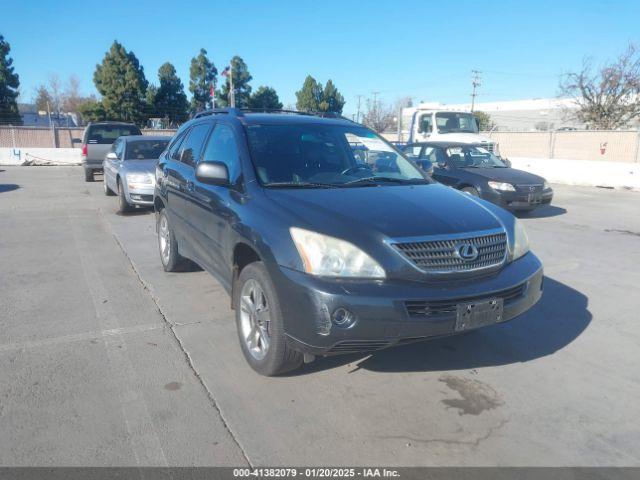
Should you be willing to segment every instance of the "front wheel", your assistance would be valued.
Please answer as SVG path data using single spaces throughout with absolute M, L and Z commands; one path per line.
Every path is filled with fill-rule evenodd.
M 123 213 L 129 212 L 132 208 L 130 204 L 128 203 L 124 189 L 121 179 L 118 179 L 118 212 Z
M 237 327 L 241 348 L 248 363 L 255 371 L 263 375 L 270 376 L 288 372 L 302 365 L 303 357 L 301 353 L 291 349 L 286 343 L 283 320 L 278 298 L 267 271 L 262 262 L 254 262 L 245 267 L 240 274 L 234 300 Z
M 104 192 L 106 196 L 114 196 L 115 194 L 108 186 L 106 180 L 106 174 L 103 178 L 103 186 Z

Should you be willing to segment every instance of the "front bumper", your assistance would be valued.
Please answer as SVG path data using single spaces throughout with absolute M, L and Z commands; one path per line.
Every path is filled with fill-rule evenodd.
M 494 298 L 504 298 L 503 322 L 510 320 L 531 308 L 542 297 L 543 271 L 541 263 L 531 252 L 520 259 L 507 265 L 498 273 L 488 277 L 442 281 L 430 284 L 395 280 L 369 281 L 325 280 L 283 267 L 276 267 L 272 275 L 283 315 L 287 337 L 292 348 L 312 355 L 330 355 L 340 353 L 369 351 L 433 337 L 455 334 L 456 312 L 452 312 L 429 315 L 410 315 L 406 302 L 452 303 Z M 355 314 L 355 321 L 345 328 L 332 324 L 331 315 L 340 306 Z
M 138 185 L 132 188 L 132 186 L 128 184 L 127 194 L 127 198 L 130 204 L 136 205 L 147 206 L 152 206 L 154 203 L 154 185 L 144 185 L 146 186 Z
M 542 205 L 547 205 L 551 203 L 553 196 L 553 190 L 550 188 L 546 190 L 535 192 L 526 192 L 522 191 L 508 192 L 499 192 L 491 189 L 481 194 L 482 198 L 509 210 L 530 210 Z

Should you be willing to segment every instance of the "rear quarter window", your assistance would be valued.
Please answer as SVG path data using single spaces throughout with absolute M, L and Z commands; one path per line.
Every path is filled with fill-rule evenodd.
M 97 125 L 93 126 L 90 126 L 87 132 L 87 144 L 112 144 L 119 136 L 141 135 L 141 131 L 135 126 L 109 125 Z

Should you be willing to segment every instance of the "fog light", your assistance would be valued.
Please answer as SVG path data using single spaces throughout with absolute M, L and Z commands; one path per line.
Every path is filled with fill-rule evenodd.
M 352 324 L 355 318 L 355 315 L 347 309 L 340 307 L 333 312 L 332 316 L 332 320 L 335 325 L 342 327 L 346 327 Z

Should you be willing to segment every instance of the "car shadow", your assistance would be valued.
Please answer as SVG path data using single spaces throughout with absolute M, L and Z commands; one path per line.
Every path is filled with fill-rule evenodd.
M 136 207 L 126 212 L 116 212 L 116 216 L 117 215 L 124 217 L 134 217 L 143 215 L 147 215 L 153 213 L 154 211 L 153 207 Z
M 0 184 L 0 193 L 3 193 L 12 191 L 16 190 L 20 188 L 20 186 L 16 184 Z
M 562 215 L 567 213 L 566 209 L 561 207 L 550 205 L 545 205 L 538 208 L 532 211 L 524 211 L 516 212 L 515 215 L 519 218 L 541 218 L 554 217 Z
M 320 358 L 291 374 L 303 375 L 348 364 L 355 363 L 353 371 L 361 369 L 379 372 L 417 372 L 462 370 L 524 362 L 551 355 L 574 341 L 588 326 L 593 317 L 588 310 L 588 298 L 580 292 L 558 281 L 545 277 L 544 284 L 545 290 L 541 299 L 531 310 L 511 321 L 459 335 L 455 335 L 383 350 L 370 354 L 357 354 Z

